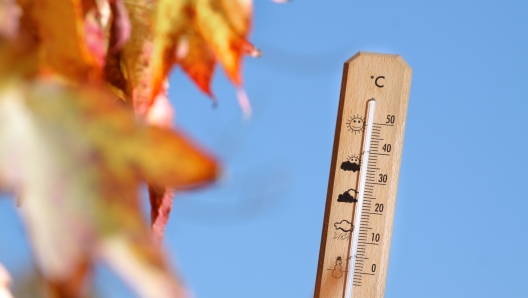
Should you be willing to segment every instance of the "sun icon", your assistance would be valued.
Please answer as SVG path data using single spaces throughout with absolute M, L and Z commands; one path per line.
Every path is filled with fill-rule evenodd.
M 364 119 L 362 118 L 358 115 L 357 115 L 353 117 L 350 117 L 347 123 L 348 129 L 349 131 L 353 131 L 355 133 L 353 134 L 360 132 L 364 129 Z
M 360 160 L 359 156 L 353 155 L 349 156 L 348 155 L 347 161 L 352 162 L 350 163 L 355 163 L 359 165 L 360 164 Z

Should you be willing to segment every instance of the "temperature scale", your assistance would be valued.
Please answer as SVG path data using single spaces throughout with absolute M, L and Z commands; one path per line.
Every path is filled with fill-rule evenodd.
M 315 291 L 315 298 L 367 298 L 384 296 L 393 221 L 403 143 L 412 70 L 400 56 L 394 55 L 360 52 L 344 63 L 344 68 L 327 197 Z

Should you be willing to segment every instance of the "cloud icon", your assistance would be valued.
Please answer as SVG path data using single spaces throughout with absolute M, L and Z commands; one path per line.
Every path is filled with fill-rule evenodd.
M 354 196 L 355 195 L 350 194 L 350 191 L 353 191 L 356 196 L 358 192 L 357 191 L 353 189 L 349 189 L 349 190 L 344 192 L 343 194 L 339 194 L 338 197 L 337 201 L 339 202 L 354 203 L 358 201 Z
M 336 230 L 340 230 L 344 232 L 349 232 L 353 231 L 353 226 L 350 222 L 346 220 L 342 220 L 342 221 L 333 223 Z
M 350 171 L 355 172 L 360 170 L 360 166 L 356 163 L 354 162 L 346 161 L 341 164 L 341 169 L 345 171 Z

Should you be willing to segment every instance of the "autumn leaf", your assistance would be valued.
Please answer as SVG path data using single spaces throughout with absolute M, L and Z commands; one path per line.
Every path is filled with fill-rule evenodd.
M 127 84 L 125 88 L 125 92 L 132 101 L 137 115 L 140 117 L 145 117 L 152 103 L 150 96 L 152 92 L 150 81 L 151 74 L 152 44 L 153 37 L 151 27 L 151 18 L 153 6 L 152 1 L 142 0 L 128 0 L 124 2 L 129 15 L 132 31 L 130 39 L 125 44 L 120 54 L 120 64 L 124 74 L 127 78 Z
M 251 52 L 255 49 L 246 39 L 249 31 L 252 10 L 251 1 L 235 0 L 191 0 L 183 1 L 161 0 L 157 2 L 153 24 L 154 40 L 153 44 L 152 77 L 152 88 L 151 99 L 156 95 L 174 63 L 181 63 L 184 70 L 206 94 L 211 94 L 209 85 L 216 60 L 220 61 L 233 83 L 238 86 L 242 83 L 240 73 L 241 59 L 243 55 Z
M 212 97 L 211 80 L 218 61 L 236 86 L 239 103 L 248 116 L 251 107 L 242 86 L 240 71 L 242 56 L 246 54 L 254 55 L 259 52 L 246 40 L 251 24 L 252 5 L 248 0 L 0 0 L 0 190 L 12 192 L 22 202 L 21 209 L 39 269 L 46 280 L 51 297 L 79 297 L 95 262 L 102 261 L 109 265 L 143 297 L 187 297 L 185 286 L 170 268 L 160 246 L 171 209 L 175 191 L 202 186 L 215 180 L 219 168 L 215 160 L 172 126 L 174 111 L 168 99 L 168 75 L 173 65 L 179 65 L 204 93 Z M 151 207 L 151 231 L 141 212 L 138 191 L 144 184 L 148 184 Z
M 14 76 L 25 77 L 32 77 L 37 73 L 39 57 L 38 50 L 38 41 L 34 33 L 35 28 L 35 24 L 33 20 L 28 14 L 24 13 L 14 0 L 4 0 L 0 5 L 1 24 L 0 32 L 4 32 L 0 36 L 0 80 L 7 79 Z
M 191 143 L 179 133 L 138 123 L 128 109 L 124 108 L 98 88 L 74 88 L 48 81 L 38 81 L 34 83 L 3 83 L 0 90 L 0 180 L 5 188 L 21 193 L 23 203 L 21 208 L 32 242 L 37 262 L 51 285 L 61 290 L 77 291 L 72 285 L 81 284 L 87 272 L 87 265 L 97 260 L 104 260 L 143 297 L 185 297 L 185 289 L 181 282 L 168 267 L 164 256 L 152 238 L 141 213 L 138 192 L 141 181 L 151 181 L 159 185 L 168 185 L 177 189 L 185 189 L 201 185 L 215 178 L 218 170 L 214 159 Z
M 183 37 L 175 54 L 175 63 L 179 63 L 183 69 L 202 91 L 211 97 L 213 96 L 210 85 L 216 62 L 216 59 L 214 54 L 204 39 L 197 35 L 198 34 L 190 29 L 185 38 Z
M 124 3 L 130 13 L 130 19 L 132 26 L 132 34 L 129 42 L 125 44 L 123 49 L 119 55 L 124 72 L 129 79 L 125 91 L 132 100 L 135 112 L 140 118 L 144 118 L 146 122 L 159 127 L 171 128 L 173 124 L 173 110 L 167 97 L 168 85 L 166 80 L 152 103 L 150 97 L 152 89 L 150 78 L 151 74 L 152 36 L 151 19 L 153 8 L 149 1 L 129 0 Z M 168 221 L 174 196 L 174 189 L 166 186 L 149 183 L 149 199 L 151 206 L 151 223 L 152 237 L 157 244 L 161 245 L 166 225 Z
M 237 84 L 241 84 L 239 72 L 241 55 L 254 49 L 246 39 L 250 26 L 251 2 L 231 0 L 219 1 L 160 1 L 156 3 L 146 0 L 129 0 L 124 2 L 129 13 L 132 30 L 131 37 L 118 55 L 121 63 L 117 63 L 114 57 L 109 57 L 105 71 L 110 74 L 115 86 L 119 86 L 132 101 L 136 114 L 147 122 L 169 128 L 172 120 L 172 108 L 167 104 L 167 75 L 174 64 L 180 64 L 183 69 L 202 91 L 213 97 L 210 85 L 217 58 L 222 62 L 233 81 Z M 153 237 L 160 243 L 163 237 L 164 229 L 169 217 L 174 194 L 172 188 L 149 183 Z M 236 92 L 246 116 L 250 114 L 251 108 L 245 92 L 240 89 Z M 128 79 L 126 87 L 121 86 L 120 70 Z
M 39 49 L 42 58 L 41 69 L 45 72 L 56 72 L 69 79 L 76 79 L 77 82 L 96 81 L 101 79 L 101 73 L 104 61 L 105 47 L 102 30 L 91 10 L 84 11 L 82 0 L 23 0 L 22 9 L 33 19 L 39 38 Z

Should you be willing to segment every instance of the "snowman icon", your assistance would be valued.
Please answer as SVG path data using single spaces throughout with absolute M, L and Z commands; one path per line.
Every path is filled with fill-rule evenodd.
M 339 255 L 336 259 L 335 265 L 333 271 L 332 270 L 332 275 L 334 278 L 338 278 L 342 277 L 343 273 L 342 268 L 342 259 Z

